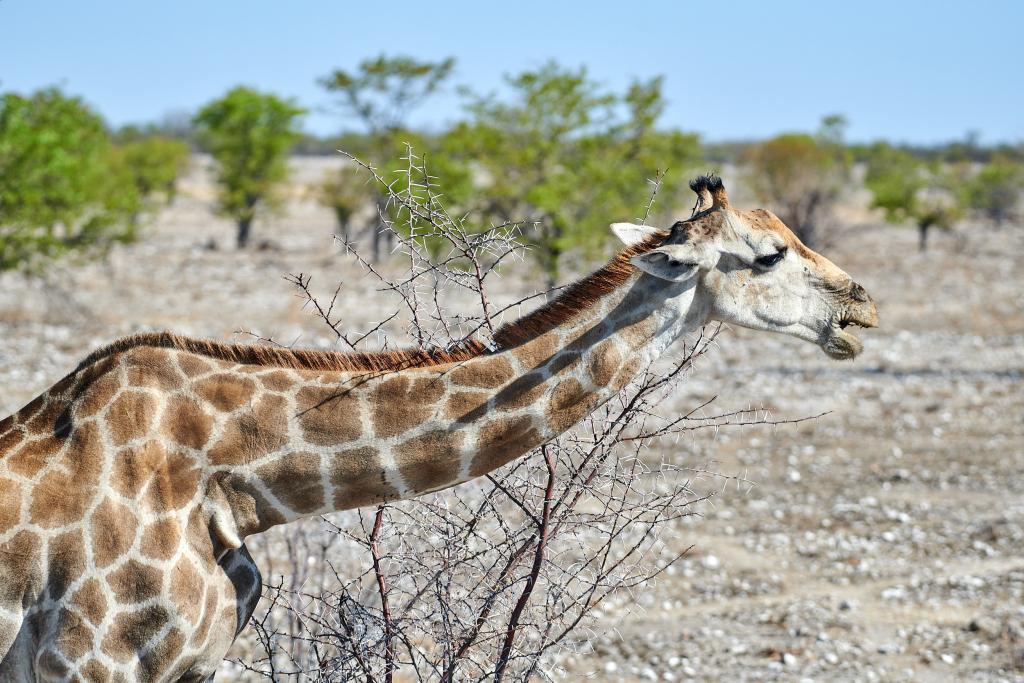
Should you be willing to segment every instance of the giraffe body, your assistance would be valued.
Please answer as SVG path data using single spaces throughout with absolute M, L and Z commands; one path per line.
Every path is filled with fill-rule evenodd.
M 677 258 L 682 249 L 690 255 L 701 235 L 722 235 L 741 219 L 745 230 L 760 219 L 750 214 L 733 216 L 725 201 L 716 201 L 699 222 L 667 234 L 640 227 L 622 232 L 631 247 L 553 303 L 496 335 L 497 352 L 472 344 L 447 352 L 415 352 L 358 356 L 223 345 L 160 334 L 126 339 L 89 356 L 77 370 L 0 425 L 0 680 L 203 680 L 211 675 L 256 605 L 261 579 L 242 542 L 247 536 L 306 516 L 408 498 L 456 485 L 491 471 L 570 428 L 622 388 L 678 338 L 714 317 L 729 319 L 725 294 L 739 307 L 755 305 L 767 286 L 755 280 L 703 284 L 733 272 L 695 277 L 704 266 Z M 859 289 L 844 273 L 808 250 L 800 264 L 848 298 Z M 844 302 L 846 318 L 873 323 L 874 305 Z M 820 346 L 854 343 L 821 333 Z M 789 231 L 769 226 L 776 242 Z

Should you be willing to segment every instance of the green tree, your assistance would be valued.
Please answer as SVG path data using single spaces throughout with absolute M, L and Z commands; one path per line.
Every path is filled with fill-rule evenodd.
M 1020 203 L 1021 194 L 1024 189 L 1024 167 L 1005 156 L 997 156 L 984 166 L 967 182 L 966 201 L 968 207 L 979 212 L 998 226 L 1015 218 L 1016 210 Z
M 586 253 L 606 240 L 608 222 L 636 215 L 651 191 L 645 181 L 666 166 L 684 167 L 696 161 L 697 145 L 696 136 L 661 132 L 654 127 L 663 109 L 660 78 L 633 83 L 622 96 L 606 91 L 588 77 L 585 69 L 565 69 L 551 61 L 537 70 L 505 78 L 512 94 L 508 101 L 468 92 L 470 120 L 459 125 L 448 134 L 442 148 L 463 158 L 483 179 L 478 208 L 497 221 L 527 220 L 536 222 L 527 236 L 536 247 L 532 252 L 552 285 L 558 279 L 564 254 L 573 249 Z
M 137 199 L 135 209 L 131 216 L 131 222 L 137 226 L 141 212 L 154 211 L 162 205 L 170 204 L 175 195 L 177 179 L 188 165 L 189 149 L 186 143 L 161 137 L 146 137 L 116 145 L 112 152 L 113 170 L 119 177 L 119 186 L 135 194 Z
M 46 262 L 68 253 L 82 253 L 134 238 L 135 226 L 129 221 L 138 199 L 133 190 L 124 187 L 102 119 L 77 98 L 66 96 L 58 88 L 46 88 L 29 96 L 7 93 L 0 96 L 0 263 L 0 269 L 43 267 Z
M 201 143 L 213 156 L 218 165 L 218 183 L 220 187 L 219 210 L 237 223 L 237 246 L 241 249 L 248 245 L 253 221 L 259 207 L 276 205 L 275 191 L 288 177 L 287 152 L 302 135 L 297 127 L 299 118 L 306 112 L 290 100 L 239 85 L 222 97 L 207 104 L 196 115 L 194 120 Z
M 347 151 L 372 164 L 384 178 L 390 179 L 407 167 L 402 158 L 410 144 L 421 154 L 432 151 L 423 138 L 408 129 L 407 120 L 410 113 L 441 88 L 451 75 L 455 62 L 451 57 L 438 62 L 420 61 L 408 56 L 381 56 L 361 62 L 355 72 L 337 69 L 317 81 L 325 90 L 337 98 L 338 105 L 357 120 L 364 133 L 358 140 L 348 135 L 345 147 Z M 386 192 L 368 185 L 373 192 L 379 213 L 384 214 L 390 210 L 386 200 Z M 378 225 L 372 236 L 372 255 L 374 260 L 381 259 L 381 231 Z M 443 174 L 445 189 L 451 193 L 460 182 Z M 441 172 L 440 164 L 433 164 L 434 171 Z
M 351 218 L 365 201 L 369 185 L 365 174 L 357 167 L 347 164 L 340 169 L 328 172 L 317 189 L 317 199 L 323 205 L 332 210 L 336 219 L 340 236 L 348 243 L 350 239 Z
M 962 214 L 961 198 L 957 191 L 959 183 L 949 167 L 938 161 L 924 162 L 907 152 L 884 143 L 877 143 L 869 149 L 865 183 L 873 195 L 872 207 L 882 209 L 888 222 L 898 224 L 911 221 L 918 227 L 920 251 L 926 251 L 930 229 L 935 228 L 949 230 Z
M 803 242 L 812 245 L 818 240 L 821 227 L 828 220 L 848 175 L 850 161 L 843 144 L 843 131 L 847 122 L 841 116 L 833 115 L 824 118 L 818 135 L 795 133 L 783 134 L 750 147 L 745 154 L 750 185 L 759 199 L 772 207 L 782 220 Z

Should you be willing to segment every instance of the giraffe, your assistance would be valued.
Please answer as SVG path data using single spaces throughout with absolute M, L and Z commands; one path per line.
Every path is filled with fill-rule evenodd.
M 834 359 L 853 359 L 863 347 L 846 327 L 877 325 L 876 307 L 864 289 L 830 261 L 807 248 L 770 211 L 737 211 L 718 177 L 704 176 L 690 183 L 699 200 L 692 216 L 666 230 L 622 223 L 611 226 L 626 247 L 605 265 L 538 310 L 498 330 L 491 348 L 472 340 L 456 348 L 355 354 L 220 343 L 155 332 L 122 339 L 89 355 L 74 371 L 0 425 L 0 680 L 208 681 L 258 602 L 262 579 L 243 542 L 248 536 L 303 517 L 418 496 L 482 476 L 565 431 L 622 389 L 638 372 L 679 338 L 713 320 L 761 330 L 781 332 L 812 342 Z

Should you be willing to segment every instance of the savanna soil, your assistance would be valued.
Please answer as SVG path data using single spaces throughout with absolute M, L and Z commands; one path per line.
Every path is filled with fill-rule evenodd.
M 716 491 L 714 498 L 671 531 L 679 550 L 694 545 L 692 552 L 643 593 L 621 595 L 603 608 L 596 630 L 596 654 L 566 657 L 563 664 L 570 679 L 587 674 L 599 680 L 1024 680 L 1024 230 L 1021 225 L 995 230 L 970 225 L 959 238 L 938 234 L 928 254 L 917 253 L 915 233 L 870 221 L 842 232 L 824 252 L 865 286 L 878 303 L 882 327 L 863 333 L 867 351 L 854 362 L 832 363 L 814 348 L 792 339 L 729 329 L 718 338 L 718 349 L 701 359 L 670 410 L 683 411 L 717 395 L 708 411 L 752 408 L 782 420 L 827 413 L 797 424 L 694 432 L 689 440 L 663 445 L 672 460 L 721 473 L 695 481 L 697 492 Z M 256 241 L 265 245 L 244 255 L 232 250 L 232 225 L 212 215 L 212 188 L 202 159 L 182 184 L 180 196 L 138 244 L 116 248 L 101 262 L 65 265 L 43 279 L 0 274 L 0 416 L 15 410 L 64 375 L 90 350 L 121 335 L 157 328 L 222 339 L 252 339 L 238 330 L 306 346 L 334 346 L 333 334 L 300 305 L 283 274 L 312 273 L 315 291 L 328 294 L 344 279 L 343 327 L 359 330 L 394 307 L 331 241 L 331 215 L 308 200 L 308 187 L 334 160 L 306 159 L 296 163 L 297 180 L 284 214 L 256 224 Z M 531 290 L 530 264 L 518 263 L 505 270 L 498 299 L 511 302 Z

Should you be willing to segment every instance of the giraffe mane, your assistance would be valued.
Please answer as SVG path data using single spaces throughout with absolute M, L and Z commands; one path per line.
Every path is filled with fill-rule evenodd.
M 107 357 L 139 347 L 153 347 L 180 350 L 211 358 L 235 363 L 319 371 L 363 372 L 385 372 L 463 362 L 476 357 L 508 350 L 527 342 L 571 320 L 629 279 L 637 271 L 629 259 L 655 246 L 668 233 L 660 233 L 646 241 L 623 250 L 600 269 L 565 288 L 556 298 L 530 313 L 499 328 L 494 335 L 494 347 L 489 349 L 481 340 L 469 339 L 449 349 L 435 348 L 369 352 L 348 352 L 307 349 L 294 349 L 269 345 L 229 343 L 181 336 L 168 331 L 143 333 L 121 338 L 89 354 L 76 368 L 77 372 Z

